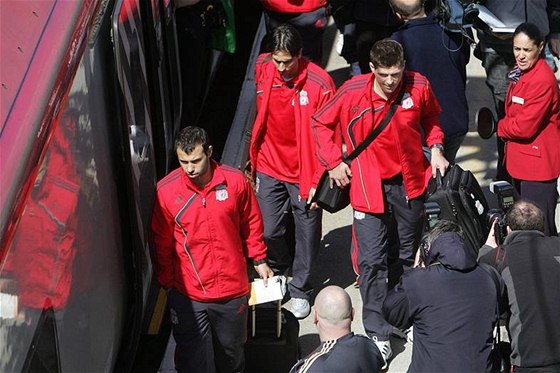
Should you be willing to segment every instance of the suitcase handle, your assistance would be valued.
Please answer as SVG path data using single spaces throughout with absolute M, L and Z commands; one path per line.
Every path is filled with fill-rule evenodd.
M 282 307 L 281 300 L 278 300 L 277 303 L 277 309 L 276 328 L 276 337 L 279 338 L 280 338 L 282 329 L 282 310 L 281 312 Z
M 276 337 L 280 338 L 282 330 L 282 300 L 278 300 L 276 303 L 276 321 L 275 325 Z M 256 305 L 251 305 L 251 337 L 254 338 L 256 334 Z

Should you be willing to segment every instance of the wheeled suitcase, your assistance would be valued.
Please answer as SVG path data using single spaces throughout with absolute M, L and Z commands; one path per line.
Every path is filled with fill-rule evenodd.
M 289 311 L 281 307 L 281 301 L 273 302 L 274 306 L 270 307 L 272 303 L 261 305 L 251 307 L 248 319 L 248 338 L 245 348 L 246 365 L 245 370 L 246 373 L 255 373 L 270 372 L 287 373 L 299 358 L 299 346 L 298 342 L 299 330 L 299 323 L 295 316 Z
M 457 165 L 451 165 L 443 178 L 438 169 L 436 179 L 431 179 L 428 185 L 426 203 L 426 215 L 431 226 L 443 219 L 453 221 L 460 225 L 464 233 L 465 239 L 475 257 L 477 257 L 479 249 L 485 241 L 489 230 L 487 222 L 488 204 L 479 183 L 471 172 L 463 169 Z

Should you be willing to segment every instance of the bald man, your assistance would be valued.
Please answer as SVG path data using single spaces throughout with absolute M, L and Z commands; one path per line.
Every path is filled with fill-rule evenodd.
M 350 297 L 345 290 L 337 286 L 328 286 L 319 292 L 316 298 L 313 312 L 314 322 L 318 331 L 321 343 L 311 354 L 297 362 L 290 372 L 295 373 L 328 372 L 379 372 L 383 364 L 381 354 L 373 341 L 365 336 L 355 335 L 351 330 L 354 313 Z

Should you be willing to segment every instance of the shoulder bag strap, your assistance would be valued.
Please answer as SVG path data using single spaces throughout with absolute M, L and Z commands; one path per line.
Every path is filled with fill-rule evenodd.
M 501 340 L 500 335 L 499 323 L 499 319 L 501 314 L 500 304 L 504 288 L 503 290 L 501 279 L 501 276 L 496 269 L 489 265 L 485 263 L 479 263 L 479 266 L 490 276 L 494 283 L 496 288 L 497 296 L 497 302 L 496 311 L 498 323 L 497 328 L 497 333 L 495 341 L 496 344 L 499 344 Z
M 368 135 L 364 141 L 360 144 L 347 156 L 342 160 L 348 164 L 360 154 L 364 149 L 370 145 L 373 141 L 387 126 L 392 118 L 394 114 L 404 95 L 405 89 L 404 75 L 401 84 L 401 88 L 397 96 L 391 105 L 389 110 L 379 125 Z

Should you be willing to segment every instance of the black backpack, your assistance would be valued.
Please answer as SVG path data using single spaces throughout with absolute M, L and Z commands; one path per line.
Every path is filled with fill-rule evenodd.
M 436 179 L 431 179 L 427 187 L 426 208 L 426 213 L 430 227 L 434 225 L 440 220 L 450 220 L 461 226 L 466 241 L 476 259 L 479 249 L 485 241 L 489 231 L 487 222 L 488 204 L 479 183 L 471 172 L 463 169 L 457 165 L 452 165 L 447 171 L 443 178 L 438 170 Z

